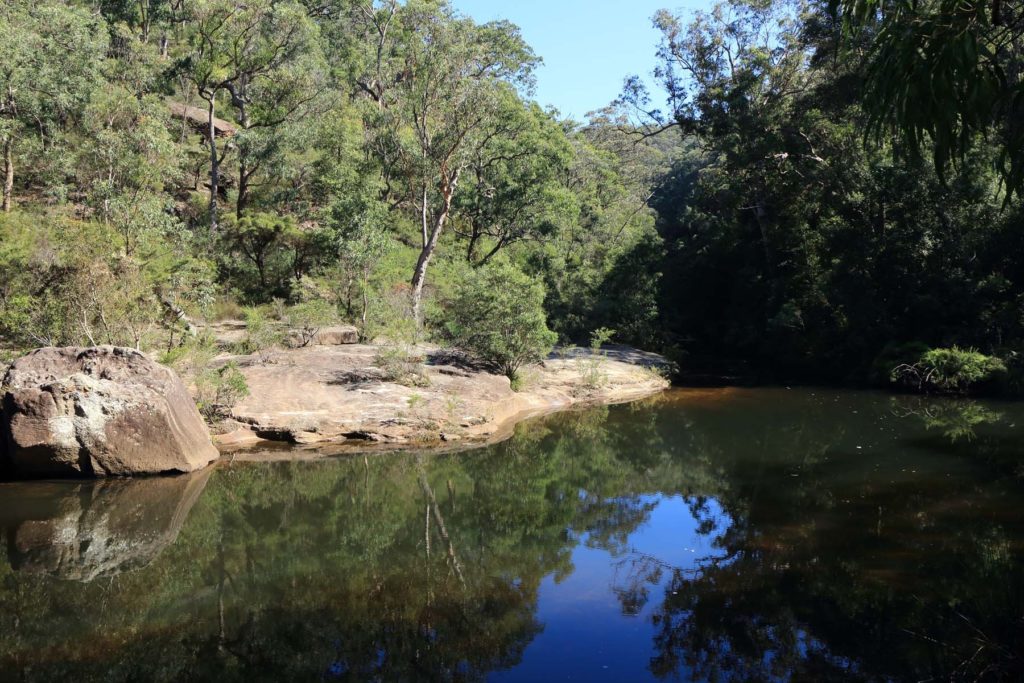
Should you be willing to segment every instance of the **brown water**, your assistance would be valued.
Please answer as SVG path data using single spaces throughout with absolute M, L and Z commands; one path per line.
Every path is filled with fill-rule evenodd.
M 190 477 L 87 483 L 0 484 L 0 662 L 0 680 L 672 680 L 1021 680 L 1024 670 L 1024 405 L 928 400 L 871 393 L 776 389 L 677 391 L 644 403 L 563 414 L 523 424 L 511 441 L 457 454 L 401 453 L 298 462 L 225 464 Z

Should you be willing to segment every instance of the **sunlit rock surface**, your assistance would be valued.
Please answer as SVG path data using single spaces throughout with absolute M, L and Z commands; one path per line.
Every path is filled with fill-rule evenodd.
M 309 347 L 221 359 L 237 362 L 249 386 L 249 394 L 232 407 L 227 430 L 216 438 L 222 446 L 237 446 L 271 440 L 303 444 L 347 442 L 393 444 L 415 444 L 490 439 L 509 434 L 513 425 L 523 418 L 582 404 L 624 402 L 660 392 L 669 385 L 664 376 L 668 363 L 662 356 L 621 346 L 608 347 L 598 355 L 587 349 L 567 349 L 553 355 L 540 366 L 523 369 L 523 387 L 514 392 L 508 379 L 426 345 L 415 349 L 422 358 L 419 381 L 402 384 L 387 380 L 378 364 L 381 346 L 354 344 Z
M 204 467 L 219 456 L 207 429 L 189 393 L 175 373 L 132 349 L 105 346 L 89 348 L 41 348 L 14 362 L 2 382 L 2 414 L 0 418 L 0 462 L 15 476 L 117 476 L 193 471 Z

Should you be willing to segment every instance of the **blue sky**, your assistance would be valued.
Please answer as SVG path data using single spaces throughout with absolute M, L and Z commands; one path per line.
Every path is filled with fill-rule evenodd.
M 543 105 L 555 105 L 563 115 L 582 120 L 587 112 L 605 106 L 620 93 L 623 80 L 629 74 L 648 76 L 655 66 L 655 52 L 659 37 L 649 20 L 658 9 L 685 10 L 709 6 L 706 0 L 536 0 L 452 0 L 453 5 L 461 12 L 481 23 L 502 17 L 519 25 L 526 40 L 545 61 L 538 73 L 536 99 Z

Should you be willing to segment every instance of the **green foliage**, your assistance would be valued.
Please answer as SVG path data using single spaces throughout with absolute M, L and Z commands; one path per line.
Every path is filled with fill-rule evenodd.
M 915 155 L 931 147 L 937 172 L 944 176 L 951 164 L 961 163 L 983 137 L 995 132 L 998 137 L 998 168 L 1009 194 L 1024 191 L 1024 131 L 1019 124 L 1024 105 L 1019 95 L 1022 83 L 1017 53 L 1024 33 L 1020 23 L 1020 8 L 995 3 L 937 0 L 909 3 L 884 3 L 877 0 L 831 0 L 830 5 L 845 29 L 847 50 L 868 54 L 864 92 L 869 134 L 879 139 L 894 135 Z
M 1016 348 L 1024 338 L 1019 316 L 1022 261 L 1015 255 L 1020 238 L 1020 202 L 1005 205 L 991 161 L 999 156 L 999 142 L 979 140 L 944 179 L 900 144 L 864 145 L 864 73 L 858 60 L 835 58 L 837 26 L 819 6 L 802 9 L 794 4 L 741 2 L 720 5 L 688 23 L 666 11 L 655 20 L 662 34 L 660 78 L 672 116 L 660 123 L 676 125 L 695 140 L 664 179 L 653 200 L 665 246 L 657 304 L 658 328 L 666 345 L 688 354 L 691 366 L 707 358 L 711 368 L 743 359 L 763 378 L 862 382 L 872 376 L 887 382 L 889 369 L 873 370 L 872 364 L 888 345 L 916 339 L 941 347 Z M 914 96 L 902 110 L 911 117 L 931 107 L 956 106 L 949 99 Z M 883 77 L 896 88 L 911 83 L 904 70 L 885 68 Z M 635 82 L 623 106 L 642 106 L 646 94 Z
M 600 353 L 603 346 L 610 342 L 613 336 L 616 335 L 617 331 L 613 329 L 603 327 L 595 330 L 591 333 L 590 342 L 590 350 L 595 353 Z
M 147 235 L 163 234 L 173 229 L 175 222 L 168 209 L 169 201 L 163 190 L 180 179 L 178 166 L 181 161 L 168 129 L 166 107 L 160 99 L 152 95 L 139 99 L 125 88 L 110 83 L 106 88 L 93 95 L 83 114 L 85 140 L 78 148 L 76 157 L 76 178 L 87 190 L 88 201 L 96 216 L 105 223 L 112 225 L 121 237 L 125 254 L 131 255 Z
M 633 145 L 622 118 L 604 114 L 582 127 L 529 100 L 537 58 L 514 25 L 502 20 L 479 25 L 444 2 L 320 8 L 292 0 L 186 0 L 179 2 L 32 3 L 16 0 L 0 8 L 0 48 L 5 62 L 0 79 L 0 164 L 15 177 L 5 198 L 24 207 L 24 221 L 45 227 L 4 236 L 0 333 L 6 345 L 113 342 L 160 349 L 172 348 L 196 318 L 238 319 L 242 306 L 290 306 L 322 298 L 369 337 L 390 338 L 406 349 L 432 333 L 416 323 L 442 317 L 439 306 L 456 291 L 468 268 L 502 256 L 546 284 L 550 325 L 569 339 L 606 324 L 623 330 L 624 340 L 647 344 L 656 337 L 653 295 L 658 281 L 653 214 L 646 205 L 652 181 L 667 156 L 654 145 Z M 407 282 L 412 315 L 394 314 L 389 298 Z M 325 318 L 312 310 L 313 325 L 299 324 L 307 334 Z M 254 338 L 242 350 L 267 346 Z M 647 269 L 642 283 L 630 275 Z
M 926 350 L 913 364 L 904 364 L 894 367 L 891 372 L 891 381 L 910 386 L 926 391 L 937 391 L 947 393 L 966 393 L 975 385 L 996 380 L 998 376 L 1005 373 L 1007 368 L 1004 362 L 997 358 L 980 353 L 972 349 L 962 349 L 955 346 L 950 348 L 939 348 Z
M 576 362 L 580 375 L 582 388 L 588 391 L 593 391 L 599 389 L 607 384 L 608 378 L 604 368 L 606 357 L 602 347 L 610 341 L 617 331 L 607 328 L 598 328 L 591 333 L 590 340 L 589 353 L 579 353 L 576 358 Z
M 387 338 L 379 346 L 374 361 L 381 374 L 381 379 L 403 385 L 418 387 L 424 387 L 429 385 L 429 380 L 423 369 L 424 357 L 412 344 L 398 340 Z
M 14 212 L 0 218 L 0 292 L 0 334 L 13 346 L 114 344 L 139 348 L 153 346 L 165 331 L 174 327 L 176 321 L 168 316 L 167 303 L 194 301 L 204 295 L 208 273 L 201 262 L 179 251 L 171 238 L 153 234 L 139 243 L 134 255 L 125 255 L 118 234 L 110 226 L 95 222 L 70 220 L 58 214 L 44 219 Z
M 211 363 L 219 352 L 215 338 L 207 332 L 203 332 L 164 352 L 159 358 L 159 362 L 172 368 L 187 381 L 193 381 L 209 369 Z
M 218 368 L 209 368 L 198 375 L 195 380 L 196 390 L 196 404 L 202 415 L 210 422 L 227 416 L 232 406 L 243 398 L 249 395 L 249 389 L 244 375 L 235 362 L 230 362 Z
M 509 263 L 495 262 L 471 272 L 460 285 L 447 305 L 447 336 L 454 345 L 496 368 L 511 379 L 515 378 L 523 366 L 540 361 L 552 350 L 557 336 L 547 328 L 543 307 L 544 287 Z
M 374 197 L 373 188 L 365 186 L 365 178 L 357 188 L 349 188 L 335 204 L 331 210 L 338 256 L 337 264 L 328 273 L 333 279 L 338 301 L 349 319 L 358 321 L 363 327 L 367 325 L 371 299 L 376 293 L 371 278 L 380 270 L 381 262 L 392 247 L 387 227 L 389 216 L 386 206 Z
M 292 278 L 303 271 L 302 263 L 310 257 L 315 236 L 299 228 L 292 217 L 269 213 L 254 213 L 237 220 L 227 217 L 220 224 L 222 232 L 221 267 L 251 301 L 266 301 L 275 296 L 287 297 L 290 293 Z
M 107 27 L 104 21 L 88 8 L 65 2 L 13 0 L 0 7 L 0 54 L 4 55 L 4 68 L 0 70 L 0 147 L 3 153 L 3 170 L 14 176 L 15 182 L 28 176 L 49 181 L 55 198 L 65 195 L 62 157 L 67 151 L 66 123 L 77 120 L 95 87 L 102 82 L 101 70 L 108 45 Z M 7 211 L 14 202 L 14 188 L 7 188 L 5 183 L 3 189 L 3 210 Z
M 246 338 L 238 345 L 237 352 L 244 354 L 258 354 L 261 360 L 266 361 L 270 350 L 281 342 L 283 336 L 281 330 L 266 318 L 265 314 L 259 308 L 251 307 L 244 310 L 243 317 L 246 327 Z
M 287 309 L 285 313 L 287 323 L 298 333 L 300 346 L 307 346 L 315 339 L 321 328 L 337 322 L 337 314 L 335 308 L 330 303 L 320 300 L 313 300 L 298 304 Z

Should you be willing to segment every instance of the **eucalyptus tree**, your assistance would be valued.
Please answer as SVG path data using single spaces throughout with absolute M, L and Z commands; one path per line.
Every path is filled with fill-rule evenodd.
M 656 116 L 654 122 L 679 127 L 684 134 L 696 138 L 708 163 L 702 174 L 709 186 L 728 187 L 729 193 L 720 193 L 738 229 L 754 233 L 761 263 L 757 267 L 772 285 L 767 294 L 767 310 L 776 310 L 786 296 L 784 276 L 779 271 L 799 266 L 789 255 L 807 217 L 801 214 L 800 194 L 817 192 L 820 177 L 829 175 L 838 159 L 826 157 L 819 129 L 825 128 L 813 107 L 798 107 L 797 97 L 813 88 L 813 77 L 807 68 L 810 52 L 801 39 L 800 4 L 786 1 L 766 3 L 743 0 L 715 5 L 710 12 L 698 12 L 689 24 L 667 11 L 661 11 L 653 19 L 662 36 L 655 75 L 663 89 L 668 109 L 668 116 Z M 634 82 L 624 98 L 638 110 L 646 108 L 646 93 Z
M 270 152 L 265 140 L 259 141 L 255 129 L 274 129 L 300 114 L 317 94 L 320 87 L 317 75 L 316 28 L 300 4 L 272 0 L 189 0 L 185 6 L 188 32 L 180 57 L 181 68 L 207 106 L 206 142 L 210 156 L 209 224 L 211 232 L 217 232 L 221 166 L 227 150 L 218 148 L 217 113 L 218 99 L 227 99 L 236 112 L 241 130 L 239 160 L 240 171 L 237 213 L 241 214 L 248 199 L 249 182 Z
M 374 54 L 356 82 L 375 106 L 368 116 L 376 133 L 372 148 L 381 162 L 386 188 L 398 188 L 399 200 L 416 208 L 420 226 L 419 252 L 411 280 L 413 316 L 420 323 L 422 298 L 428 267 L 450 218 L 464 173 L 479 149 L 503 130 L 501 103 L 518 88 L 532 88 L 533 69 L 538 61 L 513 24 L 503 21 L 480 25 L 456 14 L 447 3 L 413 1 L 394 8 L 390 4 L 374 13 L 372 25 L 388 25 L 388 33 L 366 31 L 365 48 Z
M 2 208 L 4 212 L 10 211 L 13 199 L 16 159 L 20 148 L 30 141 L 36 143 L 38 153 L 53 146 L 66 124 L 82 110 L 96 84 L 101 81 L 101 70 L 107 47 L 107 30 L 102 18 L 64 2 L 12 0 L 0 6 L 0 140 L 3 158 L 3 183 Z
M 97 5 L 113 28 L 120 24 L 129 28 L 132 35 L 141 43 L 155 46 L 162 57 L 167 57 L 172 27 L 183 20 L 182 12 L 183 4 L 188 0 L 100 0 L 91 4 Z
M 573 194 L 561 181 L 574 161 L 574 149 L 562 125 L 537 105 L 524 103 L 513 93 L 506 92 L 497 112 L 496 123 L 470 157 L 463 195 L 456 205 L 457 216 L 456 231 L 467 239 L 466 258 L 473 265 L 482 265 L 511 245 L 524 242 L 542 242 L 551 238 L 567 224 L 578 219 L 579 207 Z
M 259 173 L 267 175 L 280 161 L 289 145 L 297 136 L 289 133 L 303 126 L 308 117 L 323 113 L 326 104 L 325 91 L 328 86 L 327 67 L 320 45 L 317 28 L 298 4 L 274 3 L 270 8 L 260 41 L 254 44 L 246 75 L 226 84 L 240 129 L 235 141 L 238 148 L 238 181 L 236 205 L 236 217 L 240 219 L 249 205 L 251 193 Z
M 843 58 L 859 61 L 866 56 L 864 97 L 871 135 L 879 140 L 894 134 L 913 155 L 931 147 L 937 172 L 942 176 L 951 164 L 959 164 L 982 139 L 995 137 L 1000 150 L 996 165 L 1009 194 L 1024 192 L 1024 97 L 1024 7 L 1019 3 L 1000 0 L 925 0 L 913 3 L 887 0 L 831 0 L 830 7 L 846 29 L 848 50 Z
M 87 202 L 103 222 L 113 227 L 121 237 L 125 255 L 131 256 L 142 237 L 149 232 L 165 232 L 175 221 L 168 209 L 170 202 L 166 192 L 180 177 L 179 150 L 169 133 L 166 108 L 160 99 L 151 95 L 140 98 L 134 97 L 130 91 L 113 83 L 95 92 L 85 111 L 82 138 L 78 145 L 75 157 L 76 180 L 84 192 Z

